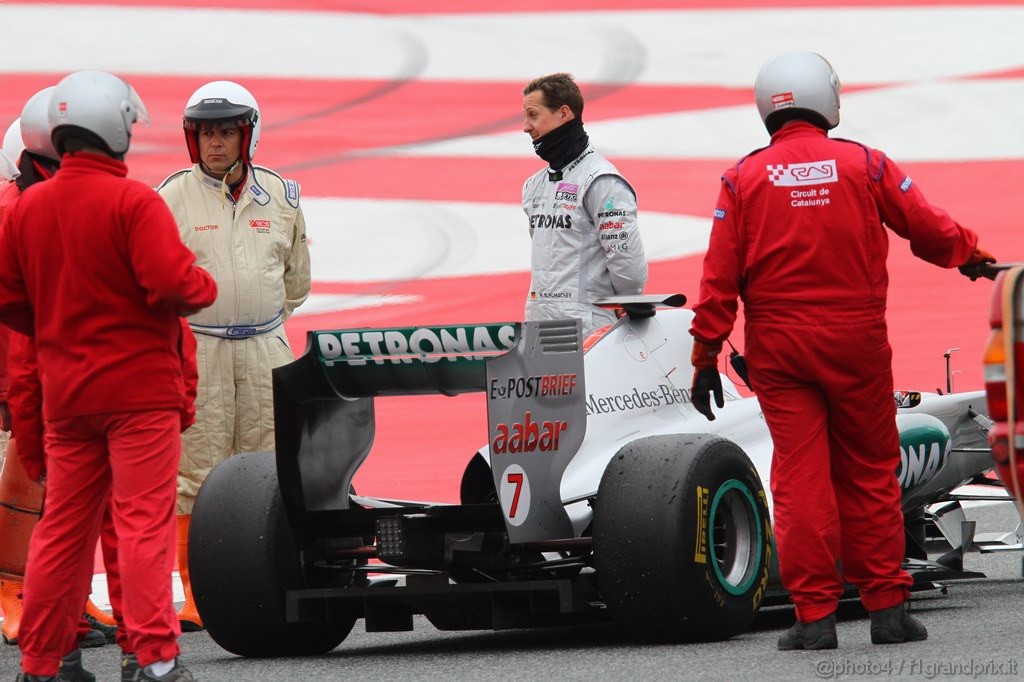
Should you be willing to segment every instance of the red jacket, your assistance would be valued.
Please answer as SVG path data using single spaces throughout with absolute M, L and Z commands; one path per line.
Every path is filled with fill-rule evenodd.
M 18 445 L 18 455 L 27 473 L 32 480 L 39 480 L 45 468 L 43 440 L 42 393 L 33 338 L 16 332 L 10 332 L 11 340 L 8 361 L 10 377 L 9 403 L 12 423 L 12 433 L 15 437 Z
M 930 206 L 914 182 L 880 152 L 850 141 L 828 138 L 826 132 L 810 123 L 794 122 L 772 135 L 771 145 L 746 156 L 723 176 L 691 334 L 703 342 L 716 343 L 726 339 L 736 319 L 737 297 L 743 298 L 746 319 L 798 324 L 884 320 L 888 279 L 886 264 L 888 237 L 883 224 L 907 241 L 916 256 L 945 268 L 965 264 L 977 246 L 977 235 L 954 221 L 943 210 Z
M 10 336 L 11 332 L 9 328 L 0 325 L 0 403 L 8 403 L 8 398 L 10 381 L 7 367 L 8 363 L 7 359 L 9 354 Z M 2 425 L 7 428 L 10 425 Z
M 9 342 L 9 328 L 0 325 L 0 403 L 6 403 L 8 399 L 9 379 L 7 368 L 7 361 Z M 0 190 L 0 227 L 3 223 L 3 217 L 8 206 L 12 204 L 18 197 L 20 193 L 15 182 L 11 181 L 4 183 Z
M 185 403 L 181 413 L 181 428 L 182 432 L 194 424 L 196 411 L 195 402 L 197 396 L 198 380 L 198 370 L 196 357 L 197 353 L 197 342 L 189 324 L 184 318 L 179 318 L 182 333 L 181 340 L 182 371 L 185 389 Z
M 79 153 L 65 156 L 61 168 L 52 180 L 29 187 L 9 213 L 0 240 L 0 320 L 20 332 L 35 335 L 42 384 L 44 417 L 49 420 L 101 413 L 150 409 L 185 409 L 186 388 L 183 377 L 183 334 L 179 314 L 203 308 L 216 300 L 216 285 L 208 273 L 194 265 L 195 257 L 182 243 L 173 218 L 162 199 L 150 188 L 126 177 L 127 167 L 121 162 L 96 154 Z
M 45 470 L 42 386 L 39 377 L 38 364 L 33 337 L 10 331 L 7 327 L 0 326 L 1 332 L 10 334 L 10 348 L 8 358 L 8 366 L 10 379 L 9 396 L 12 430 L 17 439 L 19 457 L 27 473 L 32 480 L 40 479 Z M 198 378 L 196 360 L 197 343 L 185 318 L 179 318 L 182 330 L 182 370 L 185 389 L 185 398 L 181 413 L 181 431 L 185 430 L 194 423 Z

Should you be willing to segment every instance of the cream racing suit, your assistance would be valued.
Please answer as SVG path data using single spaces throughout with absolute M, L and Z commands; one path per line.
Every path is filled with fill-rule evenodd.
M 583 153 L 559 172 L 543 168 L 524 183 L 521 205 L 529 217 L 532 242 L 531 285 L 526 305 L 525 319 L 553 319 L 575 316 L 582 319 L 584 336 L 615 320 L 614 313 L 591 304 L 596 300 L 608 296 L 641 293 L 647 279 L 648 267 L 637 225 L 637 206 L 635 192 L 613 165 L 588 145 Z
M 240 452 L 274 450 L 274 429 L 271 369 L 293 360 L 282 322 L 308 297 L 311 283 L 309 257 L 298 184 L 260 166 L 250 166 L 234 200 L 220 180 L 206 175 L 198 165 L 171 175 L 158 189 L 174 214 L 184 243 L 197 255 L 197 263 L 213 275 L 219 288 L 216 303 L 188 318 L 197 340 L 198 389 L 195 424 L 183 434 L 183 449 L 178 478 L 178 514 L 191 514 L 196 493 L 212 468 L 227 457 Z

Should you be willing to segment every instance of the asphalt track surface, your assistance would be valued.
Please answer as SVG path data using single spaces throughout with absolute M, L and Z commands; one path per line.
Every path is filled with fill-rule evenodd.
M 201 682 L 282 682 L 324 680 L 668 680 L 672 679 L 757 680 L 868 679 L 968 679 L 995 680 L 1024 678 L 1021 624 L 1024 603 L 1021 553 L 968 554 L 965 567 L 987 573 L 985 579 L 946 583 L 947 591 L 917 592 L 911 608 L 930 630 L 928 641 L 883 647 L 869 644 L 867 615 L 856 602 L 843 602 L 839 612 L 839 649 L 829 652 L 777 652 L 775 640 L 794 621 L 791 607 L 771 607 L 761 611 L 751 630 L 728 641 L 708 644 L 648 645 L 626 642 L 613 627 L 601 625 L 538 630 L 441 632 L 419 617 L 411 633 L 366 633 L 360 620 L 346 641 L 328 655 L 285 659 L 242 659 L 219 648 L 205 632 L 184 634 L 180 640 L 185 662 Z M 970 509 L 967 517 L 978 521 L 978 533 L 1011 530 L 1016 517 L 1006 504 Z M 84 651 L 85 663 L 101 682 L 116 682 L 120 649 L 113 645 Z M 0 650 L 0 679 L 13 678 L 20 657 L 16 647 L 2 646 Z

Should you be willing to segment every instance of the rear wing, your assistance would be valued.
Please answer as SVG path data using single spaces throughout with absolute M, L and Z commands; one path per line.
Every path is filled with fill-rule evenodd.
M 466 392 L 484 390 L 485 360 L 507 353 L 515 347 L 520 334 L 520 326 L 516 323 L 436 327 L 409 327 L 394 329 L 363 329 L 340 331 L 310 331 L 307 353 L 301 359 L 318 367 L 325 383 L 340 398 L 347 398 L 434 393 L 450 395 Z
M 375 432 L 374 399 L 379 396 L 439 394 L 452 395 L 476 391 L 488 391 L 488 443 L 493 445 L 495 482 L 510 531 L 522 541 L 571 536 L 572 528 L 558 492 L 562 473 L 582 442 L 586 427 L 581 324 L 579 319 L 474 325 L 309 332 L 305 354 L 293 362 L 273 370 L 277 470 L 282 495 L 293 524 L 301 524 L 308 513 L 347 510 L 352 479 L 372 448 Z

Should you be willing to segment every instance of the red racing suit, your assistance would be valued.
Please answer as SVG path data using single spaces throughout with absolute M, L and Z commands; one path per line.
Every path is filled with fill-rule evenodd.
M 905 602 L 912 579 L 900 568 L 904 553 L 904 529 L 896 471 L 900 460 L 889 343 L 886 326 L 888 228 L 909 242 L 914 255 L 944 268 L 965 264 L 976 248 L 977 236 L 928 203 L 911 179 L 881 152 L 849 141 L 828 138 L 824 130 L 805 122 L 791 122 L 772 136 L 771 145 L 747 156 L 724 174 L 691 333 L 699 342 L 714 345 L 726 339 L 736 319 L 738 297 L 744 301 L 745 349 L 751 383 L 759 399 L 775 447 L 770 478 L 782 584 L 791 593 L 801 623 L 817 620 L 835 612 L 845 579 L 860 588 L 861 601 L 870 612 Z
M 26 573 L 24 611 L 20 634 L 24 673 L 46 676 L 56 674 L 61 657 L 74 647 L 78 616 L 90 588 L 93 552 L 108 502 L 112 498 L 128 651 L 135 651 L 141 666 L 176 657 L 178 626 L 171 597 L 176 478 L 183 413 L 187 412 L 182 353 L 184 343 L 180 315 L 208 306 L 216 299 L 216 285 L 181 241 L 173 217 L 157 194 L 141 183 L 126 179 L 127 166 L 108 157 L 84 152 L 66 156 L 55 178 L 28 188 L 7 216 L 0 238 L 0 321 L 35 338 L 41 372 L 47 472 L 46 509 L 32 537 Z
M 10 334 L 10 340 L 7 367 L 9 378 L 8 398 L 11 410 L 12 432 L 18 435 L 18 454 L 31 480 L 38 480 L 46 472 L 43 446 L 42 391 L 35 345 L 32 337 L 14 332 L 4 326 L 0 326 L 0 333 Z M 181 432 L 193 424 L 195 416 L 195 402 L 198 378 L 196 363 L 196 343 L 195 338 L 186 320 L 181 318 L 182 367 L 185 395 L 185 400 L 179 415 Z

